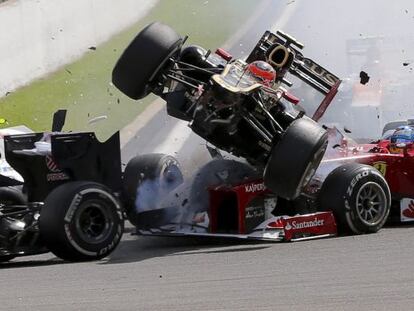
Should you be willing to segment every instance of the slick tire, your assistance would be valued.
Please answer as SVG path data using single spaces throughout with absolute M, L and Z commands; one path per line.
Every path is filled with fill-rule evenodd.
M 171 56 L 178 53 L 181 47 L 182 39 L 172 28 L 159 22 L 155 22 L 147 26 L 136 36 L 125 50 L 114 67 L 112 74 L 112 82 L 120 91 L 131 98 L 136 100 L 144 97 L 154 90 L 156 86 L 158 75 L 163 69 Z
M 167 194 L 183 183 L 183 176 L 178 161 L 173 156 L 162 154 L 147 154 L 137 156 L 129 161 L 124 172 L 123 183 L 123 190 L 124 204 L 129 221 L 136 226 L 140 225 L 138 210 L 141 208 L 145 210 L 155 209 L 163 196 Z
M 77 181 L 67 183 L 60 186 L 55 189 L 48 195 L 42 208 L 39 220 L 39 228 L 41 237 L 47 248 L 57 256 L 65 260 L 72 261 L 82 261 L 97 260 L 107 256 L 116 248 L 122 236 L 124 228 L 124 223 L 121 208 L 109 189 L 100 184 L 92 182 Z
M 328 175 L 322 187 L 319 197 L 322 210 L 333 212 L 337 223 L 339 233 L 363 234 L 368 233 L 374 233 L 381 229 L 386 221 L 390 212 L 391 198 L 390 191 L 387 183 L 383 176 L 374 168 L 370 166 L 356 163 L 348 163 L 337 168 Z
M 290 200 L 297 198 L 305 186 L 309 183 L 321 161 L 326 150 L 328 141 L 328 135 L 326 131 L 315 122 L 309 118 L 303 117 L 292 122 L 278 143 L 274 146 L 264 171 L 264 181 L 267 188 L 280 197 Z

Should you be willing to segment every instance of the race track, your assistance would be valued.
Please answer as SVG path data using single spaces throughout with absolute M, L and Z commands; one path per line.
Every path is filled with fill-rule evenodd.
M 87 263 L 63 263 L 50 255 L 28 257 L 3 265 L 0 298 L 2 302 L 0 310 L 314 310 L 410 310 L 414 301 L 414 276 L 411 270 L 414 251 L 410 237 L 414 232 L 414 228 L 395 228 L 382 230 L 379 234 L 364 236 L 354 236 L 287 244 L 237 244 L 191 239 L 140 238 L 126 235 L 118 248 L 107 261 Z
M 411 310 L 414 302 L 414 274 L 411 270 L 414 254 L 411 237 L 414 232 L 414 227 L 385 228 L 376 234 L 281 244 L 255 243 L 244 244 L 211 240 L 137 237 L 126 232 L 117 250 L 108 258 L 99 262 L 77 263 L 65 263 L 50 254 L 18 258 L 9 263 L 1 264 L 0 310 L 227 310 Z M 317 59 L 326 54 L 325 67 L 335 68 L 334 45 L 340 45 L 344 37 L 358 37 L 361 30 L 355 26 L 368 13 L 375 4 L 380 11 L 386 9 L 385 1 L 364 1 L 364 8 L 356 1 L 323 0 L 303 1 L 269 1 L 241 37 L 244 41 L 230 42 L 232 53 L 248 51 L 265 29 L 276 26 L 294 34 L 309 47 L 311 56 Z M 137 153 L 164 152 L 174 154 L 179 158 L 187 175 L 200 164 L 208 160 L 202 141 L 187 131 L 185 124 L 167 117 L 162 106 L 158 104 L 143 125 L 139 119 L 139 131 L 131 134 L 123 149 L 123 163 Z M 354 24 L 346 32 L 326 40 L 336 29 L 328 29 L 330 19 L 332 25 L 337 23 L 338 10 L 344 16 L 353 16 Z M 414 5 L 406 1 L 400 1 L 408 5 L 400 7 L 403 15 L 408 10 L 413 24 Z M 383 20 L 383 27 L 397 31 L 391 21 Z M 362 11 L 358 20 L 354 9 L 359 6 Z M 319 28 L 317 20 L 324 19 Z M 338 69 L 342 75 L 345 69 Z

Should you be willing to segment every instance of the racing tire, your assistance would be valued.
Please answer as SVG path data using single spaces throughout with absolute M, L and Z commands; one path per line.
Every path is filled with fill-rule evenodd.
M 161 199 L 180 185 L 184 180 L 179 163 L 175 157 L 168 155 L 155 153 L 151 154 L 140 155 L 135 157 L 129 161 L 125 169 L 123 179 L 123 189 L 124 205 L 128 219 L 133 225 L 137 226 L 141 225 L 139 218 L 140 216 L 138 210 L 149 210 L 156 209 Z
M 84 181 L 76 181 L 64 184 L 56 188 L 47 196 L 39 218 L 39 228 L 42 239 L 48 249 L 57 256 L 68 261 L 83 261 L 98 260 L 109 255 L 117 246 L 122 236 L 124 228 L 123 214 L 120 206 L 108 188 L 103 185 L 97 183 Z
M 292 122 L 286 130 L 280 140 L 273 148 L 270 156 L 265 168 L 263 178 L 267 188 L 280 197 L 290 200 L 297 198 L 300 194 L 302 190 L 309 182 L 315 173 L 323 157 L 327 147 L 328 141 L 328 134 L 323 128 L 310 118 L 304 117 Z
M 145 27 L 132 41 L 123 53 L 117 62 L 112 73 L 112 82 L 123 93 L 131 98 L 136 100 L 144 97 L 155 89 L 158 75 L 162 70 L 172 55 L 178 54 L 183 40 L 173 29 L 166 25 L 158 22 L 154 22 Z
M 337 224 L 339 233 L 348 233 L 357 234 L 374 233 L 381 229 L 387 220 L 390 211 L 391 201 L 391 197 L 390 190 L 386 181 L 379 171 L 368 165 L 356 163 L 350 163 L 341 166 L 332 171 L 327 177 L 324 182 L 319 196 L 321 209 L 325 211 L 332 211 L 335 217 Z

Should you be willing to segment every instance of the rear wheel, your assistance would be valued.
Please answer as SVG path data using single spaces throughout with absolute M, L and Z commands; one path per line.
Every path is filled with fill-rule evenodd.
M 52 191 L 47 197 L 43 206 L 39 220 L 39 227 L 41 236 L 47 248 L 60 258 L 71 261 L 83 261 L 100 259 L 110 254 L 118 244 L 123 233 L 124 226 L 121 208 L 117 201 L 106 187 L 100 184 L 92 182 L 70 182 L 60 186 Z
M 182 38 L 170 27 L 159 22 L 155 22 L 144 28 L 133 40 L 125 50 L 119 59 L 112 72 L 112 81 L 115 86 L 126 95 L 134 99 L 139 99 L 144 97 L 154 90 L 157 86 L 157 79 L 160 73 L 168 63 L 170 57 L 179 53 L 182 41 Z
M 183 182 L 183 176 L 178 162 L 173 156 L 162 154 L 147 154 L 134 157 L 129 162 L 125 170 L 123 182 L 125 203 L 125 207 L 129 221 L 136 226 L 140 225 L 139 218 L 139 212 L 156 209 L 162 198 Z
M 322 210 L 329 210 L 333 211 L 340 232 L 357 234 L 370 233 L 376 232 L 382 228 L 388 217 L 390 211 L 391 197 L 389 188 L 385 179 L 376 169 L 370 166 L 356 163 L 350 163 L 339 167 L 330 173 L 324 182 L 320 194 L 320 203 Z
M 275 145 L 270 156 L 264 171 L 264 181 L 266 186 L 277 195 L 283 198 L 291 200 L 297 197 L 313 176 L 322 159 L 327 147 L 327 142 L 328 135 L 326 131 L 310 118 L 304 117 L 294 121 L 287 129 L 280 141 Z

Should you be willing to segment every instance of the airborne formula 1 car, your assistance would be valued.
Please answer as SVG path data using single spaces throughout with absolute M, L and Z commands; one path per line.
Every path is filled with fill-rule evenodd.
M 158 196 L 160 185 L 157 179 L 144 177 L 138 180 L 135 202 L 127 207 L 127 213 L 140 234 L 229 236 L 243 238 L 282 240 L 300 239 L 334 235 L 337 231 L 335 223 L 339 224 L 339 231 L 359 234 L 379 231 L 386 221 L 390 210 L 391 196 L 387 183 L 378 170 L 371 166 L 357 163 L 347 163 L 334 167 L 320 183 L 311 182 L 328 146 L 328 132 L 317 123 L 333 99 L 341 82 L 337 77 L 310 59 L 304 57 L 300 51 L 304 46 L 287 34 L 266 32 L 246 60 L 236 59 L 221 49 L 213 53 L 196 46 L 183 46 L 186 41 L 168 26 L 154 22 L 140 32 L 123 53 L 113 71 L 113 84 L 133 99 L 139 99 L 152 92 L 164 98 L 170 115 L 187 121 L 194 132 L 218 148 L 245 159 L 247 163 L 218 159 L 202 167 L 194 176 L 168 195 Z M 292 84 L 284 78 L 288 72 L 298 77 L 325 96 L 311 118 L 305 116 L 303 110 L 293 107 L 299 100 L 285 89 Z M 146 171 L 141 176 L 150 176 Z
M 166 100 L 168 113 L 172 116 L 190 122 L 191 130 L 218 148 L 244 158 L 262 172 L 266 187 L 279 196 L 288 199 L 295 199 L 313 175 L 325 152 L 327 143 L 327 133 L 319 124 L 296 109 L 289 109 L 292 103 L 297 103 L 298 99 L 288 93 L 282 84 L 291 85 L 285 78 L 287 72 L 293 73 L 326 96 L 319 108 L 318 115 L 330 103 L 341 81 L 337 77 L 311 60 L 304 57 L 299 50 L 303 45 L 291 37 L 281 32 L 276 35 L 270 32 L 265 33 L 246 61 L 232 58 L 228 53 L 220 49 L 214 54 L 196 46 L 183 46 L 185 40 L 169 27 L 159 23 L 153 23 L 141 31 L 122 54 L 113 71 L 113 83 L 124 93 L 134 99 L 139 99 L 153 92 Z M 300 152 L 291 152 L 295 147 L 300 145 Z

